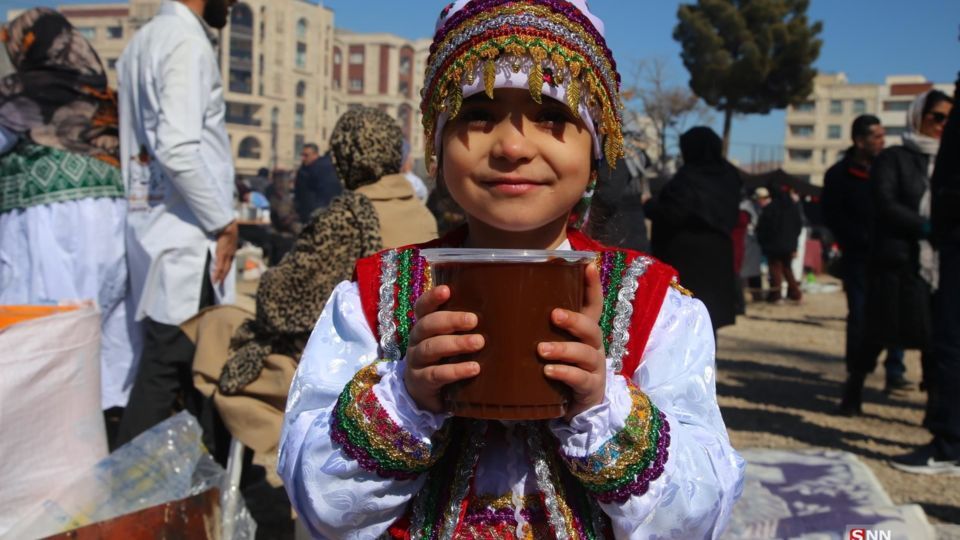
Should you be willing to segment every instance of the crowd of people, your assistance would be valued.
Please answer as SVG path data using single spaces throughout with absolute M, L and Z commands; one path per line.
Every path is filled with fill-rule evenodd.
M 955 392 L 960 389 L 956 337 L 960 330 L 956 325 L 955 261 L 949 258 L 956 250 L 956 216 L 947 217 L 946 212 L 956 211 L 956 184 L 958 177 L 956 135 L 944 137 L 953 106 L 953 99 L 937 89 L 919 94 L 907 111 L 907 128 L 902 144 L 884 149 L 884 129 L 879 119 L 869 114 L 858 117 L 852 125 L 853 145 L 842 160 L 826 174 L 823 198 L 824 216 L 842 250 L 842 276 L 848 304 L 845 362 L 848 374 L 838 412 L 847 415 L 860 415 L 865 378 L 876 368 L 879 355 L 885 348 L 886 392 L 896 392 L 913 386 L 904 378 L 903 351 L 910 348 L 921 351 L 922 377 L 921 387 L 928 395 L 923 425 L 933 434 L 931 442 L 891 461 L 894 466 L 905 471 L 932 474 L 956 470 L 960 456 L 960 418 Z M 960 127 L 954 119 L 950 124 L 954 131 Z
M 239 194 L 227 134 L 215 32 L 227 24 L 230 0 L 163 0 L 157 15 L 137 32 L 117 63 L 118 94 L 108 87 L 102 62 L 81 34 L 57 11 L 31 8 L 8 24 L 2 37 L 14 69 L 0 85 L 0 305 L 93 298 L 102 310 L 102 396 L 114 448 L 185 407 L 200 420 L 207 448 L 223 460 L 229 435 L 239 439 L 282 480 L 288 502 L 313 536 L 415 537 L 433 532 L 491 537 L 636 537 L 670 530 L 683 537 L 705 537 L 723 529 L 742 488 L 744 463 L 729 441 L 714 391 L 716 332 L 744 312 L 745 296 L 772 303 L 803 300 L 795 264 L 805 220 L 799 195 L 786 184 L 745 189 L 742 173 L 724 158 L 722 140 L 709 127 L 694 127 L 679 139 L 683 167 L 655 194 L 645 180 L 647 161 L 623 126 L 616 62 L 604 39 L 604 26 L 584 1 L 509 3 L 458 0 L 442 11 L 427 66 L 422 109 L 433 190 L 413 173 L 411 150 L 394 118 L 375 108 L 351 108 L 337 122 L 324 155 L 314 143 L 304 145 L 295 179 L 267 172 L 258 188 Z M 883 128 L 874 116 L 854 121 L 852 147 L 827 176 L 822 203 L 826 221 L 840 245 L 849 311 L 841 414 L 860 414 L 863 384 L 884 348 L 889 391 L 904 390 L 903 349 L 921 349 L 931 443 L 893 462 L 910 472 L 960 471 L 959 387 L 960 160 L 960 120 L 950 97 L 932 90 L 916 98 L 903 145 L 883 150 Z M 551 422 L 519 423 L 451 418 L 442 405 L 443 387 L 478 375 L 480 364 L 446 360 L 484 348 L 476 314 L 446 311 L 450 287 L 431 287 L 420 249 L 442 247 L 592 250 L 599 261 L 586 270 L 582 311 L 553 310 L 550 321 L 571 339 L 537 344 L 544 376 L 572 390 L 568 414 Z M 258 284 L 255 314 L 236 309 L 237 198 L 270 211 L 272 263 Z M 761 259 L 766 261 L 770 284 L 761 286 Z

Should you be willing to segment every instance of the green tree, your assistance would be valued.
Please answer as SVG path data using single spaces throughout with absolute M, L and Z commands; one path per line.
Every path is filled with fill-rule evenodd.
M 690 88 L 709 105 L 724 114 L 724 153 L 728 151 L 733 114 L 765 114 L 803 101 L 812 91 L 816 71 L 813 64 L 818 57 L 822 43 L 817 37 L 822 29 L 822 22 L 809 23 L 806 14 L 810 0 L 697 0 L 696 4 L 681 4 L 678 10 L 678 22 L 672 37 L 682 45 L 681 57 L 690 74 Z

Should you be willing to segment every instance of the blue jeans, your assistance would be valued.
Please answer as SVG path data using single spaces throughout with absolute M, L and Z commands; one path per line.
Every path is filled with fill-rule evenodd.
M 865 260 L 845 256 L 842 261 L 843 283 L 848 305 L 845 358 L 848 373 L 866 375 L 874 370 L 882 347 L 871 345 L 873 341 L 865 335 L 867 280 L 867 269 Z M 888 348 L 884 364 L 887 381 L 903 378 L 905 371 L 903 348 Z

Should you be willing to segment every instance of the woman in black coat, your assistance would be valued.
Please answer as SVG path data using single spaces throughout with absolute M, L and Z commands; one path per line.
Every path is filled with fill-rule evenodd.
M 673 179 L 664 186 L 658 198 L 647 204 L 647 214 L 652 222 L 652 253 L 678 270 L 682 284 L 706 305 L 715 329 L 735 323 L 735 301 L 736 287 L 734 270 L 732 232 L 737 223 L 742 184 L 737 169 L 722 157 L 722 140 L 709 127 L 695 127 L 683 134 L 679 140 L 684 163 Z
M 866 337 L 861 359 L 850 368 L 840 411 L 849 414 L 859 413 L 863 383 L 867 375 L 873 371 L 879 351 L 886 346 L 924 350 L 928 348 L 931 328 L 931 295 L 937 280 L 936 255 L 929 241 L 931 232 L 930 207 L 931 200 L 930 179 L 944 123 L 953 101 L 942 92 L 933 90 L 918 97 L 908 112 L 908 131 L 903 135 L 904 144 L 888 148 L 875 159 L 871 169 L 871 180 L 876 211 L 875 228 L 868 266 Z

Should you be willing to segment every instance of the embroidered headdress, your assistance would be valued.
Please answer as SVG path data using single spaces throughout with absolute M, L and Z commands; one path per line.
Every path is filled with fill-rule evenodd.
M 464 99 L 482 91 L 492 98 L 495 88 L 527 88 L 538 103 L 543 95 L 565 103 L 581 118 L 593 137 L 595 158 L 605 157 L 612 167 L 623 153 L 622 108 L 619 91 L 620 79 L 613 56 L 605 41 L 603 23 L 590 12 L 585 0 L 458 0 L 445 8 L 440 15 L 427 63 L 421 107 L 426 138 L 428 161 L 436 153 L 445 121 L 456 117 Z

